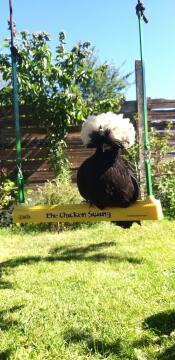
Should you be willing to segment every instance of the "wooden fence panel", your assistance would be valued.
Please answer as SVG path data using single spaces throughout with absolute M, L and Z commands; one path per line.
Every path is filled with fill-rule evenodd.
M 31 117 L 29 110 L 23 107 L 20 110 L 21 141 L 22 147 L 23 169 L 24 177 L 26 186 L 33 186 L 36 184 L 41 184 L 47 180 L 54 178 L 54 171 L 48 159 L 49 155 L 49 147 L 46 130 L 44 127 L 38 125 L 37 120 L 37 115 L 35 118 Z M 169 144 L 172 149 L 168 155 L 166 160 L 169 161 L 175 158 L 175 100 L 155 99 L 148 98 L 148 105 L 149 125 L 151 129 L 157 133 L 161 139 L 167 133 L 166 126 L 171 120 L 172 124 L 172 128 L 169 131 L 170 137 Z M 15 131 L 13 117 L 11 108 L 0 108 L 0 173 L 4 169 L 6 169 L 8 176 L 14 180 L 16 179 L 16 164 Z M 71 127 L 66 139 L 67 145 L 66 154 L 70 160 L 71 164 L 73 181 L 76 181 L 76 176 L 77 170 L 83 161 L 93 153 L 94 149 L 85 149 L 80 138 L 80 126 Z M 137 113 L 137 101 L 128 101 L 123 104 L 120 112 L 125 114 L 125 116 L 130 117 Z
M 20 126 L 22 153 L 22 167 L 26 186 L 32 186 L 36 184 L 41 184 L 47 180 L 51 180 L 54 176 L 54 172 L 48 160 L 49 154 L 49 147 L 46 130 L 43 126 L 38 125 L 37 116 L 31 116 L 30 109 L 22 106 L 20 108 Z M 16 166 L 16 146 L 15 129 L 13 117 L 13 112 L 11 107 L 3 108 L 1 106 L 0 111 L 0 175 L 5 170 L 8 175 L 12 180 L 16 180 L 17 167 Z
M 147 104 L 148 106 L 149 126 L 151 130 L 155 132 L 158 136 L 158 137 L 163 138 L 166 134 L 166 136 L 169 135 L 168 144 L 171 148 L 172 149 L 169 153 L 166 158 L 166 161 L 173 160 L 173 159 L 175 155 L 175 100 L 157 99 L 152 99 L 148 98 Z M 167 127 L 171 122 L 171 127 L 169 130 Z

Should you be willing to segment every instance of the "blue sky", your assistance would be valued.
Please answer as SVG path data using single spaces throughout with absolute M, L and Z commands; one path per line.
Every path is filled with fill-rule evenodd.
M 121 69 L 121 73 L 133 72 L 135 60 L 139 58 L 139 48 L 138 23 L 135 11 L 137 0 L 74 0 L 37 0 L 33 1 L 16 0 L 12 0 L 14 17 L 18 30 L 39 31 L 48 31 L 51 35 L 51 41 L 50 45 L 53 51 L 57 44 L 58 34 L 60 30 L 64 30 L 67 35 L 68 49 L 76 42 L 90 40 L 95 47 L 98 57 L 101 62 L 106 61 L 118 67 L 122 65 Z M 149 23 L 144 26 L 144 54 L 146 69 L 147 96 L 154 98 L 160 98 L 175 99 L 175 72 L 174 68 L 175 60 L 175 23 L 174 19 L 175 15 L 175 0 L 145 0 L 146 14 L 149 19 Z M 0 40 L 10 35 L 7 29 L 7 19 L 9 16 L 9 0 L 0 0 Z M 127 91 L 127 99 L 135 99 L 135 85 L 133 84 Z M 134 82 L 134 75 L 130 80 Z

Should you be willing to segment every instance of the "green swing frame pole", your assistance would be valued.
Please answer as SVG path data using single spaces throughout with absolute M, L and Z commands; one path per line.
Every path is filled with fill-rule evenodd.
M 17 173 L 18 195 L 18 201 L 19 203 L 23 203 L 25 202 L 24 189 L 24 181 L 22 171 L 22 161 L 21 148 L 20 131 L 19 110 L 18 90 L 17 73 L 17 57 L 18 55 L 17 50 L 14 45 L 14 39 L 13 41 L 14 33 L 13 17 L 12 6 L 12 0 L 9 0 L 10 16 L 10 21 L 11 43 L 11 49 L 12 69 L 12 73 L 13 95 L 13 109 L 15 125 L 16 135 L 16 147 L 17 157 L 16 161 L 17 165 Z
M 144 129 L 144 140 L 145 160 L 145 169 L 146 173 L 147 189 L 147 194 L 148 196 L 153 195 L 152 183 L 151 164 L 149 157 L 149 152 L 150 146 L 149 146 L 148 125 L 148 119 L 147 106 L 146 91 L 145 70 L 145 66 L 143 56 L 143 32 L 142 28 L 143 20 L 146 24 L 148 21 L 145 16 L 144 13 L 145 8 L 142 2 L 138 0 L 138 3 L 136 7 L 136 12 L 138 17 L 139 23 L 139 31 L 140 51 L 141 64 L 142 78 L 142 87 L 143 105 L 143 109 Z

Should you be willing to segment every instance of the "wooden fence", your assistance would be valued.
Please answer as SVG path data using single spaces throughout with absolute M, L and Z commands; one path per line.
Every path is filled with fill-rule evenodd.
M 41 184 L 47 180 L 54 178 L 54 172 L 48 159 L 49 155 L 49 145 L 47 139 L 47 134 L 45 128 L 37 126 L 37 121 L 34 121 L 26 111 L 25 108 L 21 108 L 20 111 L 21 136 L 23 164 L 22 165 L 26 186 L 32 187 L 37 184 Z M 15 137 L 15 128 L 12 113 L 12 109 L 1 109 L 0 110 L 0 174 L 5 168 L 9 177 L 14 180 L 16 179 L 16 160 Z M 165 135 L 167 123 L 171 120 L 172 122 L 172 128 L 170 131 L 171 137 L 169 143 L 172 150 L 168 153 L 167 161 L 175 159 L 175 100 L 157 99 L 148 98 L 148 106 L 149 126 L 159 134 L 160 138 Z M 72 174 L 73 181 L 75 181 L 77 169 L 84 160 L 93 153 L 93 150 L 86 149 L 84 148 L 80 138 L 80 127 L 71 127 L 67 139 L 67 143 L 68 147 L 66 152 L 71 162 Z M 120 111 L 129 117 L 137 113 L 137 101 L 127 101 Z
M 48 179 L 51 179 L 55 176 L 50 166 L 48 159 L 49 149 L 47 138 L 47 134 L 45 128 L 37 126 L 37 122 L 32 119 L 24 107 L 20 107 L 20 112 L 21 141 L 22 149 L 22 160 L 23 158 L 22 167 L 23 171 L 26 185 L 38 184 L 42 183 Z M 1 176 L 4 169 L 12 180 L 16 179 L 16 150 L 15 145 L 16 141 L 15 134 L 15 129 L 12 112 L 12 108 L 4 109 L 0 108 L 0 166 Z
M 148 106 L 149 126 L 149 127 L 158 134 L 160 138 L 164 137 L 168 132 L 169 136 L 168 145 L 172 148 L 169 152 L 166 157 L 166 161 L 170 161 L 175 160 L 175 100 L 174 100 L 157 99 L 153 100 L 149 98 L 147 102 Z M 169 130 L 166 128 L 171 121 L 171 129 Z

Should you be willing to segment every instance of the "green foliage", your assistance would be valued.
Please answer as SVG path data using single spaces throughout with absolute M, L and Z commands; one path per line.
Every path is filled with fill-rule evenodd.
M 59 177 L 51 181 L 47 181 L 44 185 L 39 187 L 36 193 L 36 195 L 38 199 L 38 203 L 51 205 L 56 204 L 60 205 L 63 204 L 74 204 L 79 203 L 83 200 L 79 194 L 77 187 L 68 179 L 63 180 Z
M 17 189 L 15 183 L 10 180 L 7 176 L 5 170 L 2 170 L 2 173 L 0 187 L 0 227 L 4 227 L 9 226 L 12 222 L 11 211 L 12 213 L 12 208 L 16 201 L 17 197 Z
M 167 161 L 166 159 L 169 155 L 172 150 L 172 146 L 168 144 L 171 139 L 171 135 L 170 131 L 172 127 L 171 120 L 167 126 L 165 130 L 164 136 L 160 139 L 160 134 L 153 131 L 150 132 L 149 136 L 151 165 L 153 185 L 153 191 L 156 197 L 161 200 L 162 205 L 165 215 L 171 218 L 175 218 L 175 179 L 174 175 L 175 167 L 175 161 L 174 159 Z M 124 157 L 129 163 L 134 170 L 139 180 L 139 146 L 137 142 L 134 146 L 129 149 L 129 152 L 124 153 Z M 146 187 L 146 178 L 145 180 L 145 189 Z
M 150 140 L 151 150 L 152 165 L 153 179 L 153 188 L 156 195 L 161 201 L 164 212 L 165 215 L 171 218 L 175 218 L 175 179 L 174 175 L 175 165 L 175 159 L 170 160 L 166 160 L 169 156 L 169 154 L 172 150 L 172 146 L 169 146 L 168 142 L 171 140 L 171 135 L 170 131 L 172 127 L 171 120 L 167 126 L 164 137 L 160 139 L 160 135 L 154 132 L 151 132 Z
M 15 183 L 8 179 L 5 171 L 2 171 L 1 181 L 0 186 L 0 210 L 4 209 L 8 209 L 11 205 L 13 205 L 16 200 L 17 196 L 17 189 Z
M 62 168 L 62 173 L 56 178 L 51 181 L 47 181 L 43 186 L 39 186 L 36 190 L 29 192 L 26 200 L 27 204 L 33 205 L 34 204 L 52 205 L 56 204 L 60 205 L 65 204 L 72 204 L 81 203 L 83 200 L 79 193 L 76 185 L 72 184 L 71 179 L 70 173 L 69 169 Z M 47 223 L 48 224 L 30 225 L 26 225 L 24 226 L 27 231 L 33 230 L 37 231 L 44 230 L 50 230 L 59 231 L 67 229 L 74 229 L 81 226 L 81 224 L 75 223 L 57 223 L 53 224 Z
M 121 69 L 111 65 L 105 63 L 101 65 L 97 65 L 97 59 L 93 53 L 88 59 L 87 57 L 86 63 L 87 71 L 91 73 L 91 69 L 95 69 L 94 77 L 88 77 L 87 80 L 80 85 L 80 88 L 84 98 L 89 100 L 90 104 L 94 104 L 100 102 L 101 100 L 106 101 L 112 99 L 116 99 L 120 100 L 123 92 L 128 84 L 128 80 L 130 73 L 122 76 L 120 73 Z
M 139 180 L 140 173 L 139 175 L 139 144 L 137 142 L 128 150 L 123 150 L 123 159 L 125 159 L 129 165 L 136 175 Z
M 157 198 L 161 199 L 161 201 L 164 211 L 164 215 L 165 215 L 170 218 L 174 219 L 175 217 L 175 178 L 174 174 L 168 174 L 160 177 L 156 177 L 155 182 L 155 193 L 157 197 Z
M 99 112 L 111 110 L 115 111 L 119 109 L 120 103 L 123 98 L 122 92 L 126 85 L 127 81 L 127 76 L 120 76 L 119 69 L 111 68 L 107 64 L 97 65 L 96 61 L 90 62 L 94 49 L 88 41 L 74 45 L 71 50 L 67 51 L 66 46 L 66 37 L 64 32 L 59 33 L 58 45 L 56 48 L 56 55 L 54 60 L 49 45 L 50 37 L 48 33 L 42 32 L 29 34 L 26 30 L 16 34 L 15 44 L 18 54 L 17 68 L 19 89 L 19 101 L 21 105 L 29 106 L 29 111 L 35 120 L 44 125 L 47 130 L 50 147 L 50 156 L 57 175 L 62 167 L 62 159 L 65 146 L 65 136 L 70 125 L 74 125 L 94 112 Z M 12 81 L 11 56 L 7 53 L 8 41 L 4 42 L 5 50 L 0 55 L 0 66 L 3 80 L 3 84 L 0 95 L 0 104 L 5 106 L 11 104 L 12 92 Z

